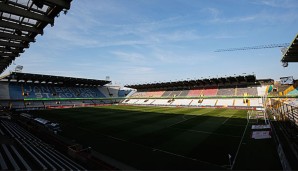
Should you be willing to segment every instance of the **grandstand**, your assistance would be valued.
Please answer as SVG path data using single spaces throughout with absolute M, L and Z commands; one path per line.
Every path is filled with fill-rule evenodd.
M 1 92 L 1 106 L 7 108 L 20 110 L 41 109 L 55 107 L 70 107 L 89 106 L 93 106 L 107 103 L 109 104 L 113 102 L 107 98 L 113 97 L 113 93 L 117 98 L 119 93 L 121 98 L 131 92 L 128 90 L 121 90 L 114 87 L 103 86 L 111 81 L 66 77 L 45 75 L 24 73 L 12 72 L 1 77 L 0 86 L 2 87 Z
M 92 145 L 96 151 L 92 153 L 93 158 L 102 164 L 92 164 L 94 168 L 101 167 L 126 169 L 124 168 L 151 169 L 172 168 L 166 161 L 149 166 L 143 162 L 142 167 L 126 160 L 113 150 L 116 146 L 104 145 L 108 151 L 103 150 L 86 138 L 84 140 L 80 137 L 83 133 L 69 137 L 72 131 L 82 128 L 92 132 L 96 130 L 108 143 L 112 139 L 117 146 L 124 146 L 128 143 L 133 143 L 132 147 L 125 147 L 128 149 L 135 148 L 135 145 L 143 147 L 133 153 L 143 152 L 145 155 L 152 156 L 144 149 L 149 148 L 157 148 L 145 142 L 148 132 L 155 132 L 156 126 L 160 129 L 157 125 L 146 129 L 148 122 L 169 122 L 165 129 L 170 129 L 170 135 L 176 135 L 175 130 L 182 130 L 199 133 L 218 134 L 217 128 L 213 128 L 213 124 L 219 125 L 215 122 L 228 123 L 224 127 L 230 126 L 228 120 L 234 123 L 237 116 L 224 113 L 233 113 L 239 109 L 244 111 L 253 110 L 263 112 L 266 105 L 280 108 L 277 98 L 288 99 L 284 104 L 291 105 L 296 102 L 297 90 L 297 85 L 284 85 L 273 83 L 270 79 L 258 81 L 254 75 L 196 80 L 140 85 L 127 85 L 125 89 L 109 85 L 110 81 L 36 74 L 12 72 L 7 75 L 2 76 L 0 82 L 1 91 L 0 100 L 2 109 L 14 111 L 30 111 L 36 116 L 26 120 L 19 117 L 25 114 L 13 116 L 13 120 L 2 120 L 3 132 L 13 138 L 28 139 L 20 137 L 19 130 L 22 126 L 29 127 L 33 124 L 46 132 L 60 142 L 58 147 L 63 144 L 62 152 L 54 151 L 66 157 L 71 154 L 69 161 L 76 159 L 86 167 L 86 160 L 83 156 L 77 157 L 77 151 L 72 153 L 73 149 L 68 149 L 69 153 L 65 155 L 66 147 L 75 147 L 86 146 Z M 103 118 L 97 121 L 89 126 L 85 123 L 78 128 L 75 126 L 70 128 L 58 111 L 54 112 L 62 118 L 54 118 L 36 111 L 53 108 L 67 108 L 88 107 L 99 107 L 92 112 L 86 111 L 93 116 L 93 112 L 102 110 Z M 232 155 L 238 160 L 236 164 L 224 166 L 224 159 L 220 157 L 213 161 L 210 157 L 204 158 L 194 155 L 189 155 L 182 149 L 177 151 L 172 149 L 180 140 L 173 139 L 168 142 L 170 146 L 160 146 L 157 151 L 187 158 L 196 157 L 192 159 L 210 163 L 206 165 L 201 163 L 192 163 L 186 168 L 193 169 L 220 169 L 232 167 L 239 169 L 251 167 L 241 164 L 243 152 L 236 158 L 238 152 L 235 148 L 230 148 Z M 25 163 L 31 162 L 36 164 L 29 164 L 32 168 L 57 169 L 71 168 L 73 166 L 65 165 L 54 160 L 47 161 L 45 156 L 43 161 L 34 161 L 37 156 L 44 154 L 52 154 L 50 152 L 39 154 L 37 149 L 26 146 L 29 142 L 24 142 L 20 140 L 12 140 L 13 144 L 24 144 L 24 152 L 19 152 L 20 156 L 32 153 L 33 159 L 23 162 L 21 158 L 13 160 L 21 160 L 20 164 L 9 164 L 13 159 L 2 163 L 2 168 L 26 168 Z M 205 114 L 193 117 L 186 112 L 197 113 L 196 110 L 205 108 L 215 109 L 220 108 L 224 109 L 211 114 L 205 123 L 204 118 Z M 292 116 L 289 120 L 297 125 L 296 109 L 292 107 L 282 107 L 280 111 L 292 110 L 282 114 L 287 117 Z M 161 118 L 168 118 L 162 113 L 165 112 L 183 114 L 182 120 L 165 121 Z M 190 124 L 197 121 L 212 125 L 204 127 L 191 128 L 187 124 L 189 119 Z M 61 139 L 62 134 L 64 139 L 71 138 L 79 139 L 83 145 L 77 145 Z M 239 138 L 248 134 L 247 126 L 243 125 L 242 132 L 232 134 Z M 185 163 L 178 156 L 175 167 L 182 169 Z M 62 123 L 60 129 L 53 129 L 57 123 L 49 124 L 49 120 L 53 119 L 57 122 Z M 132 111 L 124 111 L 126 117 L 116 114 L 132 107 L 128 106 L 135 106 Z M 156 114 L 160 115 L 161 120 L 146 121 L 148 117 L 154 119 Z M 3 158 L 9 158 L 9 154 L 3 146 Z M 266 119 L 246 124 L 262 124 Z M 134 114 L 145 113 L 146 118 L 138 119 L 139 115 Z M 73 116 L 81 116 L 75 111 L 68 111 L 64 109 L 66 113 L 77 113 Z M 18 131 L 12 132 L 8 126 L 12 125 Z M 272 152 L 273 160 L 277 160 L 277 153 Z M 163 155 L 158 153 L 154 158 L 159 159 Z M 78 108 L 77 111 L 87 114 L 83 109 Z M 271 151 L 274 146 L 269 145 L 267 150 Z M 113 107 L 113 103 L 119 105 L 119 109 Z M 129 132 L 135 126 L 138 131 Z M 278 162 L 272 168 L 280 168 Z M 224 117 L 219 121 L 214 121 L 219 117 Z M 137 160 L 133 155 L 129 160 Z M 222 135 L 230 134 L 223 130 Z M 135 123 L 139 120 L 145 123 Z M 270 145 L 273 140 L 267 140 Z M 286 150 L 282 153 L 289 154 Z M 144 107 L 144 111 L 138 111 Z M 180 127 L 180 121 L 184 126 Z M 120 128 L 118 124 L 125 126 Z M 99 126 L 103 130 L 97 130 Z M 209 143 L 214 144 L 213 139 Z M 206 149 L 211 148 L 207 144 Z M 261 168 L 253 165 L 253 168 Z M 126 127 L 129 122 L 131 126 Z M 253 163 L 257 161 L 250 159 Z M 122 135 L 122 131 L 127 132 Z M 219 152 L 219 156 L 224 155 Z M 168 156 L 166 160 L 172 158 Z M 190 135 L 195 137 L 199 135 Z M 162 138 L 157 136 L 158 140 Z M 155 109 L 151 109 L 152 105 Z M 145 111 L 149 111 L 150 115 Z M 188 137 L 188 133 L 184 136 Z
M 68 157 L 56 150 L 48 144 L 38 138 L 15 123 L 7 120 L 1 120 L 0 132 L 3 139 L 1 143 L 0 155 L 1 161 L 1 169 L 4 170 L 85 170 L 85 168 L 75 162 Z
M 180 106 L 199 107 L 218 107 L 255 108 L 259 108 L 263 107 L 262 97 L 267 95 L 266 90 L 268 85 L 263 85 L 258 81 L 254 75 L 249 75 L 247 76 L 241 76 L 222 78 L 215 79 L 217 78 L 198 80 L 190 80 L 172 83 L 160 83 L 165 85 L 159 88 L 160 84 L 132 85 L 127 85 L 127 87 L 138 89 L 135 93 L 130 96 L 129 99 L 139 99 L 137 98 L 145 99 L 146 102 L 151 101 L 151 103 L 145 103 L 148 105 Z M 136 104 L 144 105 L 144 100 L 132 101 L 134 100 L 124 100 L 123 103 L 127 104 L 131 104 L 138 105 Z M 157 90 L 159 89 L 166 89 L 164 90 Z
M 297 139 L 298 115 L 298 80 L 286 84 L 270 79 L 257 79 L 255 75 L 245 75 L 177 81 L 119 86 L 109 85 L 112 81 L 17 72 L 11 72 L 0 77 L 0 170 L 7 170 L 189 170 L 298 170 L 298 143 Z M 62 11 L 66 14 L 70 7 L 71 0 L 29 0 L 25 1 L 11 0 L 0 0 L 0 72 L 2 73 L 31 43 L 36 41 L 36 36 L 43 33 L 47 25 L 54 26 L 54 20 Z M 297 62 L 297 35 L 290 46 L 283 55 L 282 61 L 286 67 L 289 62 Z
M 262 169 L 288 167 L 294 168 L 295 150 L 282 150 L 282 153 L 276 153 L 273 139 L 264 140 L 264 146 L 256 145 L 249 135 L 253 134 L 253 130 L 247 129 L 255 124 L 260 125 L 268 123 L 266 116 L 270 117 L 272 113 L 275 118 L 287 118 L 288 121 L 297 125 L 297 109 L 293 106 L 297 101 L 297 84 L 285 85 L 274 82 L 270 79 L 264 80 L 259 80 L 253 75 L 195 80 L 139 85 L 127 85 L 125 89 L 110 85 L 109 81 L 26 73 L 12 72 L 1 77 L 0 84 L 0 102 L 2 110 L 13 112 L 8 119 L 1 119 L 1 131 L 5 139 L 0 152 L 4 160 L 1 164 L 1 168 L 14 169 L 81 169 L 85 168 L 126 169 L 225 169 L 233 168 L 238 169 Z M 252 148 L 261 148 L 267 152 L 263 154 L 253 153 L 254 156 L 264 157 L 270 152 L 272 157 L 267 161 L 263 161 L 263 165 L 258 164 L 259 158 L 250 159 L 250 165 L 243 163 L 243 159 L 249 157 L 236 148 L 245 149 L 240 141 L 244 141 Z M 227 153 L 222 146 L 215 144 L 219 140 L 226 146 L 231 145 L 228 149 L 230 154 L 234 157 L 233 163 L 229 165 L 223 155 Z M 199 141 L 191 143 L 189 147 L 178 148 L 177 145 L 182 146 L 189 143 L 175 136 L 180 135 L 188 140 L 191 136 Z M 215 146 L 223 149 L 218 152 L 217 157 L 211 156 L 205 150 L 211 150 Z M 277 157 L 281 154 L 293 156 L 281 165 Z M 188 154 L 187 150 L 196 151 L 205 155 L 205 157 L 199 156 L 194 153 Z M 293 136 L 293 130 L 286 129 L 284 135 Z M 139 160 L 138 152 L 148 156 Z M 265 110 L 265 106 L 271 106 L 275 109 L 270 111 Z M 270 161 L 275 161 L 274 165 L 265 167 Z M 26 139 L 40 142 L 40 144 L 33 144 Z M 151 160 L 154 164 L 149 164 L 141 160 Z M 172 166 L 168 160 L 174 160 L 176 164 Z M 280 104 L 279 98 L 288 99 Z M 252 115 L 249 111 L 257 111 L 257 115 Z M 77 122 L 72 127 L 67 122 Z M 54 144 L 58 149 L 53 149 L 50 144 Z M 70 139 L 76 139 L 80 144 L 74 142 Z M 39 146 L 52 150 L 39 149 Z M 125 153 L 132 153 L 129 158 Z M 44 110 L 56 108 L 61 110 Z M 277 142 L 284 145 L 288 142 Z M 93 107 L 83 109 L 77 107 Z M 36 128 L 43 132 L 35 132 Z M 273 126 L 281 125 L 274 122 Z M 199 143 L 203 148 L 196 147 Z M 148 152 L 149 147 L 154 153 Z M 31 114 L 19 113 L 25 111 Z M 31 132 L 24 132 L 27 128 Z M 59 108 L 72 108 L 62 110 Z M 47 145 L 42 141 L 51 143 Z M 90 137 L 94 137 L 93 143 Z M 88 146 L 92 145 L 92 151 Z M 290 149 L 296 149 L 293 145 Z M 76 121 L 77 117 L 82 119 Z M 76 130 L 74 135 L 72 130 Z M 281 116 L 276 114 L 280 112 Z
M 54 159 L 47 161 L 48 156 L 42 156 L 44 154 L 50 155 L 52 152 L 44 152 L 32 147 L 24 146 L 30 142 L 24 142 L 15 138 L 27 139 L 26 137 L 22 138 L 16 131 L 12 132 L 8 126 L 12 124 L 15 129 L 21 130 L 22 126 L 31 128 L 33 125 L 44 131 L 46 136 L 41 138 L 57 145 L 57 140 L 62 152 L 55 151 L 52 153 L 60 153 L 66 157 L 66 150 L 69 154 L 73 154 L 69 157 L 79 161 L 86 167 L 86 156 L 73 151 L 72 146 L 78 147 L 64 138 L 73 138 L 78 139 L 84 144 L 79 146 L 89 146 L 90 141 L 84 142 L 82 138 L 76 137 L 69 137 L 71 130 L 76 128 L 68 128 L 67 124 L 58 118 L 53 119 L 57 122 L 50 123 L 48 115 L 44 115 L 45 119 L 43 119 L 43 112 L 36 114 L 36 110 L 43 110 L 53 108 L 69 108 L 102 106 L 116 104 L 139 106 L 154 106 L 157 111 L 159 106 L 168 111 L 175 113 L 177 107 L 183 107 L 190 111 L 189 107 L 195 110 L 199 108 L 232 108 L 232 113 L 238 109 L 250 109 L 254 110 L 263 108 L 263 98 L 268 95 L 269 85 L 259 82 L 254 75 L 231 77 L 216 79 L 190 80 L 172 83 L 160 83 L 164 86 L 154 85 L 136 85 L 144 87 L 137 89 L 133 84 L 124 89 L 109 85 L 110 81 L 67 77 L 25 73 L 13 72 L 1 77 L 0 84 L 1 90 L 1 105 L 2 109 L 14 111 L 31 111 L 35 116 L 27 114 L 18 114 L 12 117 L 14 121 L 8 120 L 2 120 L 3 129 L 13 138 L 13 144 L 25 144 L 19 149 L 25 149 L 25 152 L 19 152 L 21 156 L 27 153 L 33 156 L 28 162 L 34 161 L 31 167 L 46 169 L 57 169 L 72 168 L 68 165 L 63 165 Z M 112 111 L 116 109 L 111 108 L 107 113 L 114 113 L 110 116 L 103 112 L 106 122 L 102 123 L 100 121 L 97 125 L 103 125 L 103 130 L 99 133 L 107 137 L 106 142 L 111 141 L 109 137 L 116 140 L 119 147 L 123 146 L 123 141 L 144 146 L 147 148 L 156 148 L 142 142 L 145 140 L 147 129 L 143 130 L 141 127 L 147 127 L 146 122 L 153 122 L 144 118 L 145 125 L 141 124 L 136 124 L 133 120 L 139 120 L 137 115 L 124 113 L 128 116 L 120 120 L 115 118 L 123 118 Z M 150 166 L 145 163 L 142 167 L 130 162 L 121 157 L 117 157 L 119 154 L 112 150 L 115 146 L 106 145 L 106 148 L 110 151 L 101 151 L 97 144 L 91 144 L 96 150 L 104 153 L 96 155 L 92 151 L 92 157 L 96 161 L 91 164 L 94 168 L 102 167 L 105 168 L 128 168 L 149 169 L 168 168 L 175 169 L 163 162 Z M 225 163 L 222 157 L 212 161 L 195 155 L 195 160 L 205 161 L 197 163 L 189 163 L 189 169 L 199 169 L 226 168 L 232 166 L 221 166 Z M 115 122 L 125 126 L 127 121 L 130 123 L 132 121 L 139 131 L 129 133 L 130 136 L 135 137 L 137 141 L 127 139 L 126 134 L 116 134 L 107 130 L 117 130 L 119 126 Z M 189 120 L 195 122 L 192 118 L 192 114 L 188 115 L 185 110 L 183 120 L 177 118 L 169 122 L 166 128 L 174 132 L 169 135 L 175 135 L 175 131 L 186 128 L 178 127 L 173 130 L 174 126 Z M 160 151 L 165 151 L 170 154 L 181 155 L 187 158 L 193 158 L 194 156 L 186 154 L 182 148 L 180 152 L 172 149 L 171 144 L 167 148 L 163 147 L 157 148 Z M 224 118 L 217 121 L 213 119 L 217 112 L 209 116 L 207 123 L 225 123 L 233 117 L 241 117 L 237 115 L 219 115 Z M 213 126 L 202 127 L 201 126 L 196 129 L 192 128 L 185 129 L 191 132 L 196 131 L 202 133 L 207 131 L 210 134 L 218 135 L 217 131 L 213 132 Z M 2 164 L 3 168 L 24 168 L 26 164 L 10 165 L 6 162 Z M 181 169 L 185 166 L 185 162 L 178 158 L 176 167 Z M 155 122 L 167 122 L 162 119 L 168 117 L 161 113 L 160 120 L 152 120 Z M 205 113 L 198 113 L 203 117 L 198 117 L 198 121 L 204 118 Z M 154 158 L 159 159 L 164 155 L 158 153 Z M 231 147 L 232 155 L 236 155 L 235 149 Z M 111 123 L 110 128 L 106 130 L 105 125 Z M 138 149 L 141 151 L 145 150 L 143 153 L 150 156 L 145 149 Z M 87 128 L 91 130 L 99 128 L 99 126 Z M 3 154 L 4 158 L 9 155 L 4 150 Z M 154 114 L 151 116 L 147 114 L 143 116 L 155 118 Z M 41 155 L 44 159 L 35 161 Z M 240 137 L 241 133 L 235 133 L 236 137 Z M 54 142 L 48 140 L 49 135 L 54 141 Z M 169 110 L 163 107 L 175 107 Z M 137 136 L 144 134 L 144 139 Z M 150 126 L 149 130 L 155 132 L 155 125 L 153 131 Z M 167 142 L 174 145 L 178 142 Z M 111 116 L 117 120 L 109 120 Z M 241 169 L 244 166 L 234 166 Z M 120 127 L 125 131 L 126 127 Z M 210 163 L 205 166 L 204 162 Z M 129 146 L 125 148 L 132 150 Z M 133 157 L 128 160 L 135 160 Z M 81 125 L 81 127 L 86 127 L 86 125 Z M 29 130 L 34 132 L 34 128 Z M 41 136 L 41 132 L 36 134 Z M 116 156 L 108 152 L 117 154 Z M 169 155 L 166 160 L 171 158 Z M 219 114 L 224 111 L 218 111 Z M 153 110 L 149 108 L 145 110 Z

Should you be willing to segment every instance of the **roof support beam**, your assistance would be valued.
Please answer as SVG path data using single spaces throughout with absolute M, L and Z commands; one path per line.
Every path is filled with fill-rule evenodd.
M 292 57 L 293 58 L 288 58 L 281 61 L 282 62 L 298 62 L 297 57 L 298 59 L 298 57 L 297 55 L 296 58 Z
M 0 41 L 0 46 L 8 46 L 12 47 L 25 48 L 29 48 L 29 46 L 22 43 L 16 43 L 6 42 Z
M 0 11 L 7 12 L 5 13 L 10 13 L 16 15 L 25 17 L 33 19 L 40 21 L 49 23 L 53 24 L 54 23 L 54 19 L 49 17 L 45 16 L 23 9 L 13 6 L 9 5 L 4 2 L 0 2 Z
M 70 9 L 70 1 L 68 0 L 44 0 L 45 3 L 51 4 L 59 6 L 68 10 Z
M 9 51 L 8 52 L 18 53 L 22 53 L 25 51 L 22 49 L 13 49 L 7 50 L 6 48 L 0 47 L 0 51 L 5 52 Z
M 18 57 L 19 55 L 20 54 L 8 53 L 4 53 L 0 52 L 0 57 Z
M 34 42 L 36 41 L 32 38 L 25 36 L 20 36 L 13 34 L 6 33 L 2 32 L 0 32 L 0 38 L 6 38 L 10 39 L 21 40 L 30 42 Z
M 2 27 L 14 29 L 18 29 L 24 31 L 33 32 L 39 34 L 43 34 L 43 30 L 42 29 L 38 29 L 34 27 L 31 27 L 22 25 L 9 22 L 1 20 L 0 21 L 0 26 Z

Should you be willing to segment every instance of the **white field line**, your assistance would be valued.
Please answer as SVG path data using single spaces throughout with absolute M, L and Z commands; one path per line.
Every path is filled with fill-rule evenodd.
M 174 123 L 168 126 L 166 126 L 166 128 L 179 124 L 186 121 L 194 118 L 200 115 L 196 115 L 196 116 L 191 117 L 187 119 L 185 119 L 181 121 Z
M 242 144 L 242 142 L 244 138 L 246 132 L 249 122 L 249 120 L 247 123 L 244 131 L 240 142 L 236 153 L 234 159 L 232 163 L 231 170 L 233 170 L 234 165 L 239 152 L 240 148 Z
M 231 116 L 226 119 L 226 120 L 222 122 L 222 125 L 226 123 L 233 115 L 231 115 Z
M 185 130 L 185 131 L 194 132 L 206 134 L 215 135 L 226 136 L 230 137 L 239 138 L 240 136 L 229 135 L 223 134 L 219 134 L 212 132 L 202 131 L 190 129 L 176 128 L 170 128 L 172 129 Z
M 158 151 L 168 154 L 175 156 L 181 157 L 187 159 L 203 163 L 210 165 L 213 165 L 218 167 L 222 167 L 222 166 L 212 163 L 205 161 L 200 160 L 195 158 L 192 158 L 178 154 L 170 152 L 155 148 L 152 148 L 153 151 Z
M 1 135 L 5 135 L 4 132 L 2 132 L 1 128 L 0 131 Z
M 196 161 L 197 162 L 204 163 L 210 165 L 216 166 L 219 167 L 223 167 L 221 166 L 216 164 L 201 160 L 194 158 L 189 157 L 178 154 L 163 150 L 156 148 L 155 148 L 141 144 L 140 144 L 133 142 L 120 138 L 119 138 L 109 135 L 101 133 L 98 133 L 106 137 L 116 140 L 128 143 L 133 144 L 137 146 L 140 146 L 145 148 L 149 148 L 153 151 L 157 151 L 161 152 L 175 156 L 184 158 L 190 160 Z M 81 129 L 89 132 L 93 132 L 90 130 L 85 128 L 79 127 Z
M 119 138 L 109 135 L 102 133 L 96 133 L 102 135 L 109 138 L 124 142 L 136 145 L 136 146 L 140 146 L 142 147 L 151 149 L 153 151 L 157 151 L 161 152 L 175 156 L 181 157 L 187 159 L 203 163 L 210 165 L 213 165 L 218 167 L 222 167 L 222 166 L 212 163 L 205 161 L 204 161 L 194 158 L 189 157 L 174 153 L 163 150 L 140 144 L 133 142 L 120 138 Z M 93 132 L 92 131 L 81 127 L 78 128 L 85 130 L 89 132 Z
M 228 117 L 227 119 L 220 124 L 224 125 L 232 116 Z
M 169 127 L 176 125 L 191 119 L 195 118 L 195 117 L 203 115 L 210 112 L 210 111 L 207 112 L 198 114 L 194 116 L 187 119 L 184 117 L 185 115 L 183 117 L 184 120 L 180 121 L 176 123 L 174 123 L 166 127 L 166 128 Z

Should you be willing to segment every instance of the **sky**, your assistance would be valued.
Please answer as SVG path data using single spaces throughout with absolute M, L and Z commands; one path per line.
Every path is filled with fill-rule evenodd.
M 277 80 L 281 77 L 294 75 L 294 79 L 298 79 L 298 63 L 290 63 L 287 68 L 282 67 L 281 60 L 281 48 L 226 52 L 213 52 L 219 49 L 234 48 L 282 43 L 291 43 L 298 32 L 298 17 L 297 13 L 298 5 L 298 0 L 145 0 L 72 0 L 70 11 L 65 15 L 61 12 L 59 17 L 55 18 L 55 24 L 52 28 L 49 24 L 45 29 L 43 35 L 37 35 L 35 43 L 31 43 L 29 47 L 4 73 L 11 71 L 18 65 L 24 66 L 23 72 L 30 73 L 96 79 L 102 80 L 109 76 L 113 83 L 123 85 L 175 81 L 193 79 L 212 78 L 254 74 L 259 79 L 265 79 L 269 78 Z

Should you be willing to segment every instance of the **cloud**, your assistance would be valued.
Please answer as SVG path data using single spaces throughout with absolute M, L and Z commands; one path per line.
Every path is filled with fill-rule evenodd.
M 219 16 L 208 21 L 207 22 L 211 24 L 254 24 L 257 26 L 269 24 L 284 23 L 290 23 L 298 20 L 298 16 L 295 11 L 279 12 L 281 11 L 261 11 L 252 15 L 241 16 L 231 17 L 223 17 Z
M 88 3 L 77 2 L 73 4 L 73 8 L 70 13 L 65 16 L 61 15 L 58 19 L 53 31 L 47 33 L 48 42 L 53 42 L 53 48 L 62 50 L 76 47 L 84 48 L 97 47 L 101 48 L 105 47 L 122 46 L 128 46 L 149 45 L 157 43 L 173 42 L 197 39 L 201 37 L 193 29 L 187 30 L 175 30 L 176 27 L 181 27 L 187 22 L 184 16 L 177 15 L 164 18 L 157 20 L 150 20 L 145 17 L 139 16 L 139 14 L 131 12 L 128 10 L 117 5 L 113 8 L 114 3 L 109 3 L 99 4 L 100 7 L 96 7 L 97 5 L 92 6 Z M 112 18 L 120 16 L 117 15 L 123 13 L 130 13 L 131 18 L 138 18 L 133 22 L 125 22 L 125 24 L 112 22 Z M 98 14 L 105 16 L 110 14 L 110 20 L 100 18 Z M 170 32 L 166 31 L 170 29 L 175 28 Z M 57 40 L 61 43 L 56 44 Z M 75 13 L 79 13 L 79 15 L 75 15 Z
M 289 9 L 297 8 L 298 6 L 297 0 L 253 0 L 255 1 L 251 1 L 251 3 L 259 5 L 263 5 L 276 8 L 291 8 Z
M 213 8 L 209 7 L 208 8 L 204 8 L 200 10 L 201 13 L 205 13 L 209 14 L 212 18 L 218 18 L 219 14 L 220 14 L 220 10 L 216 9 L 218 8 Z
M 110 53 L 112 54 L 119 59 L 119 60 L 124 61 L 131 64 L 133 63 L 137 63 L 140 64 L 146 62 L 146 59 L 149 59 L 147 58 L 142 54 L 133 52 L 124 52 L 118 51 L 114 51 Z
M 218 23 L 216 24 L 220 23 L 218 24 L 223 23 L 233 23 L 248 22 L 256 20 L 259 17 L 255 15 L 251 15 L 253 16 L 242 16 L 238 17 L 226 18 L 216 18 L 210 21 L 212 23 Z

